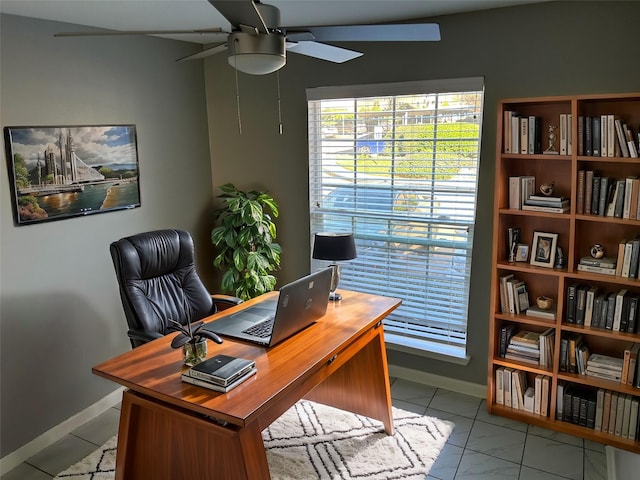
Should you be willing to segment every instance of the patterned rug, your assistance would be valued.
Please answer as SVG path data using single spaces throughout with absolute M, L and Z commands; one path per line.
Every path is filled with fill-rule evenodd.
M 297 403 L 262 433 L 266 449 L 272 480 L 362 479 L 375 480 L 408 479 L 423 480 L 430 470 L 454 427 L 453 423 L 393 408 L 395 433 L 392 437 L 385 434 L 381 422 L 323 405 L 303 400 Z M 84 459 L 58 475 L 54 480 L 114 480 L 116 437 L 112 437 L 107 443 Z

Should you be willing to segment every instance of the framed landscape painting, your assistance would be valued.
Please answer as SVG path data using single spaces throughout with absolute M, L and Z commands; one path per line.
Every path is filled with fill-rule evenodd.
M 108 125 L 104 126 L 77 126 L 5 127 L 4 132 L 13 203 L 15 224 L 20 225 L 30 224 L 131 208 L 140 207 L 139 170 L 136 129 L 134 125 Z

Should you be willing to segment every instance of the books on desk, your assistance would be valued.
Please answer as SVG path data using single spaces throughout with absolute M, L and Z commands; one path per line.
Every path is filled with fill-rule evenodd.
M 253 361 L 241 358 L 224 355 L 217 355 L 192 367 L 186 372 L 181 375 L 182 381 L 221 392 L 227 392 L 234 388 L 255 374 L 257 370 Z

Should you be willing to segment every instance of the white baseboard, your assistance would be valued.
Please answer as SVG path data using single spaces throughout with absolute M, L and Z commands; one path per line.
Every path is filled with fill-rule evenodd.
M 393 365 L 388 366 L 390 376 L 401 378 L 407 380 L 430 385 L 481 398 L 486 398 L 487 386 L 441 376 L 421 371 Z
M 101 414 L 121 401 L 124 387 L 121 387 L 110 394 L 104 397 L 89 407 L 50 429 L 13 452 L 0 459 L 0 475 L 3 475 L 18 466 L 32 456 L 51 445 L 87 422 Z

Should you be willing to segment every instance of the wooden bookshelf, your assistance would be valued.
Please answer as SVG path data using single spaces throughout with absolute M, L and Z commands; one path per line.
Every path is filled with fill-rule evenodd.
M 586 95 L 509 99 L 500 101 L 498 106 L 492 264 L 492 286 L 488 372 L 487 407 L 489 412 L 631 451 L 640 454 L 640 440 L 632 435 L 599 430 L 568 418 L 558 418 L 558 386 L 564 384 L 581 396 L 597 398 L 598 389 L 640 400 L 640 387 L 563 370 L 560 358 L 561 338 L 580 334 L 591 355 L 600 354 L 621 358 L 630 341 L 640 343 L 640 326 L 632 333 L 568 322 L 567 316 L 567 287 L 579 283 L 598 287 L 600 292 L 616 292 L 622 289 L 640 295 L 640 279 L 578 271 L 579 259 L 589 255 L 592 244 L 604 246 L 606 256 L 617 258 L 619 242 L 640 236 L 640 219 L 620 218 L 587 213 L 577 206 L 585 191 L 579 192 L 580 171 L 591 171 L 615 179 L 640 176 L 640 158 L 626 157 L 620 147 L 610 156 L 596 156 L 577 143 L 585 135 L 583 119 L 613 115 L 631 128 L 637 149 L 640 124 L 640 93 L 604 95 Z M 548 414 L 544 416 L 498 403 L 496 392 L 496 371 L 505 368 L 524 371 L 529 386 L 534 386 L 536 376 L 543 375 L 549 377 Z M 515 330 L 525 330 L 541 333 L 551 328 L 555 338 L 552 364 L 546 367 L 513 360 L 500 356 L 501 328 L 511 324 L 516 325 Z M 555 182 L 553 196 L 564 196 L 570 200 L 570 210 L 566 213 L 548 213 L 510 208 L 509 178 L 534 175 L 537 195 L 541 184 Z M 529 246 L 529 257 L 535 254 L 533 242 L 534 232 L 557 233 L 557 246 L 561 248 L 566 262 L 564 268 L 534 266 L 528 262 L 510 262 L 507 253 L 507 228 L 519 228 L 520 242 Z M 525 282 L 530 302 L 534 306 L 538 295 L 553 298 L 556 309 L 555 320 L 503 312 L 500 291 L 500 278 L 510 274 Z M 527 152 L 505 152 L 511 137 L 506 127 L 506 112 L 515 112 L 521 117 L 538 117 L 542 146 Z M 564 154 L 544 154 L 549 142 L 548 133 L 549 125 L 558 125 L 554 147 L 560 152 L 560 116 L 564 114 L 571 114 L 565 132 L 571 139 L 571 149 Z

